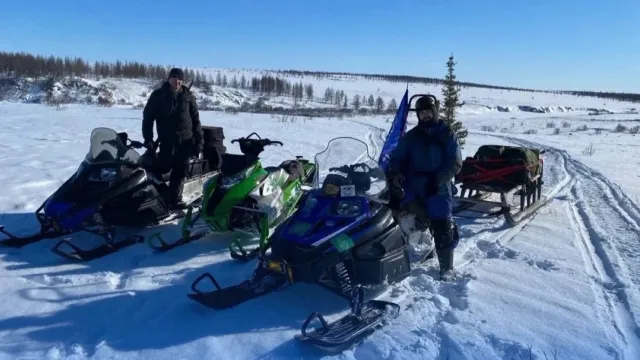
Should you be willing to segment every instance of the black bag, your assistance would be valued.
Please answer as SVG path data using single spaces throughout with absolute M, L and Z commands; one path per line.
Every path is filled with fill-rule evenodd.
M 303 165 L 300 161 L 294 160 L 287 160 L 282 162 L 279 167 L 285 170 L 290 176 L 290 180 L 300 179 L 305 177 L 305 174 Z
M 224 138 L 225 140 L 224 132 L 222 127 L 202 126 L 204 143 L 203 152 L 203 158 L 207 161 L 210 170 L 220 170 L 222 166 L 222 155 L 226 154 L 226 148 L 224 145 Z

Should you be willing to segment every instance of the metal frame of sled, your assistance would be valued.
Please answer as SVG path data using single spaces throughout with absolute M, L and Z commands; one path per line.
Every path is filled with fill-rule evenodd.
M 544 160 L 540 155 L 545 153 L 545 149 L 537 149 L 525 148 L 534 152 L 539 159 L 533 164 L 528 164 L 523 160 L 500 158 L 477 159 L 473 157 L 467 157 L 463 162 L 463 166 L 471 166 L 475 171 L 469 174 L 458 174 L 455 179 L 455 184 L 461 184 L 461 194 L 453 197 L 459 204 L 454 210 L 454 217 L 478 218 L 498 216 L 503 215 L 508 225 L 515 226 L 526 217 L 534 213 L 547 199 L 542 196 L 542 191 L 544 168 Z M 519 210 L 515 214 L 511 213 L 512 208 L 508 198 L 518 193 L 520 200 Z M 487 205 L 501 208 L 496 211 L 482 211 L 471 208 L 476 205 Z M 519 181 L 514 181 L 507 178 L 518 172 L 524 172 L 524 177 Z M 501 201 L 490 201 L 485 199 L 491 194 L 499 194 Z M 479 216 L 464 216 L 459 214 L 465 211 L 483 214 Z M 500 186 L 486 184 L 493 181 L 499 181 L 504 184 Z M 531 175 L 532 167 L 540 167 L 536 175 Z M 500 167 L 493 169 L 488 168 L 496 165 Z

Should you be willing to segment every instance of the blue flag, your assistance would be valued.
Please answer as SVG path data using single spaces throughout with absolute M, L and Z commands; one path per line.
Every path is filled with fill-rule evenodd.
M 395 150 L 402 136 L 404 136 L 406 129 L 409 106 L 408 99 L 408 89 L 407 89 L 398 107 L 394 120 L 388 133 L 379 158 L 378 163 L 382 170 L 386 172 L 388 171 L 391 153 Z

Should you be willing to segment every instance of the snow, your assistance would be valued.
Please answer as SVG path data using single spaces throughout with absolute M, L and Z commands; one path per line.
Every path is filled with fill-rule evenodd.
M 293 338 L 310 312 L 318 311 L 330 321 L 349 312 L 346 301 L 317 286 L 300 284 L 224 311 L 213 311 L 186 298 L 191 282 L 203 272 L 212 272 L 223 287 L 250 277 L 254 263 L 241 264 L 228 257 L 229 235 L 214 235 L 158 255 L 143 243 L 88 263 L 72 264 L 50 252 L 55 240 L 46 240 L 18 249 L 0 249 L 0 359 L 269 359 L 310 358 L 343 359 L 527 359 L 555 358 L 562 359 L 640 359 L 640 181 L 638 135 L 613 131 L 619 123 L 631 128 L 640 123 L 636 114 L 623 114 L 635 104 L 595 98 L 481 89 L 463 89 L 463 100 L 473 104 L 460 108 L 460 117 L 470 132 L 462 154 L 469 157 L 483 144 L 518 144 L 546 148 L 544 193 L 551 201 L 513 228 L 501 218 L 481 219 L 457 218 L 461 237 L 454 261 L 462 277 L 451 284 L 437 281 L 437 260 L 414 269 L 408 279 L 387 289 L 379 298 L 398 302 L 403 307 L 399 316 L 356 348 L 333 356 L 300 344 Z M 133 139 L 140 139 L 141 109 L 71 104 L 62 109 L 36 104 L 1 102 L 0 181 L 0 223 L 21 236 L 37 229 L 32 212 L 76 169 L 88 149 L 87 141 L 92 128 L 104 126 L 128 132 Z M 353 136 L 370 145 L 373 152 L 378 150 L 392 115 L 336 118 L 311 118 L 202 111 L 203 124 L 224 127 L 228 152 L 240 151 L 230 140 L 256 131 L 263 137 L 284 142 L 284 147 L 268 147 L 261 157 L 267 166 L 298 155 L 309 157 L 323 150 L 332 137 Z M 322 88 L 333 85 L 346 91 L 379 94 L 399 101 L 406 85 L 359 79 L 339 80 L 304 78 Z M 574 107 L 582 110 L 535 113 L 525 111 L 501 112 L 496 106 Z M 160 230 L 167 239 L 178 236 L 180 222 L 142 232 L 146 237 Z M 438 88 L 410 86 L 410 94 L 428 90 L 439 95 Z M 590 109 L 608 109 L 616 114 L 589 115 Z M 73 242 L 91 241 L 89 236 L 77 234 Z M 597 151 L 582 153 L 591 143 Z
M 190 68 L 195 71 L 199 71 L 209 79 L 215 81 L 217 75 L 226 76 L 229 85 L 234 76 L 239 82 L 243 75 L 249 84 L 247 89 L 234 88 L 230 86 L 212 85 L 210 90 L 193 86 L 200 104 L 219 110 L 242 107 L 244 103 L 254 105 L 263 97 L 264 104 L 276 108 L 302 108 L 325 109 L 336 108 L 335 104 L 325 103 L 324 98 L 325 90 L 330 87 L 336 91 L 343 91 L 348 98 L 349 108 L 355 95 L 362 97 L 382 98 L 386 107 L 393 98 L 398 102 L 407 87 L 411 94 L 430 93 L 440 97 L 442 92 L 442 85 L 418 83 L 390 82 L 357 75 L 294 75 L 277 71 L 240 69 Z M 465 87 L 460 99 L 463 104 L 459 109 L 459 113 L 475 115 L 500 113 L 512 116 L 538 114 L 620 114 L 629 113 L 638 114 L 639 106 L 632 102 L 564 94 L 469 87 Z M 53 95 L 68 102 L 97 104 L 100 96 L 112 106 L 130 108 L 142 108 L 151 92 L 160 85 L 161 81 L 141 79 L 99 78 L 85 78 L 75 77 L 63 79 L 54 84 Z M 293 84 L 313 85 L 314 92 L 312 100 L 306 99 L 296 102 L 288 95 L 277 96 L 273 94 L 253 93 L 250 89 L 250 82 L 253 77 L 259 78 L 268 75 L 286 80 Z M 22 79 L 14 84 L 11 80 L 4 88 L 0 77 L 0 98 L 5 100 L 29 102 L 44 102 L 47 93 L 35 86 L 33 79 Z M 376 106 L 370 106 L 363 101 L 360 108 L 373 110 Z

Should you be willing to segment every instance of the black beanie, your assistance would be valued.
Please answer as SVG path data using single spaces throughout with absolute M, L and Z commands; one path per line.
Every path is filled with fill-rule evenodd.
M 178 68 L 174 68 L 170 70 L 168 78 L 175 77 L 176 77 L 180 80 L 183 80 L 184 82 L 184 73 L 182 69 Z

